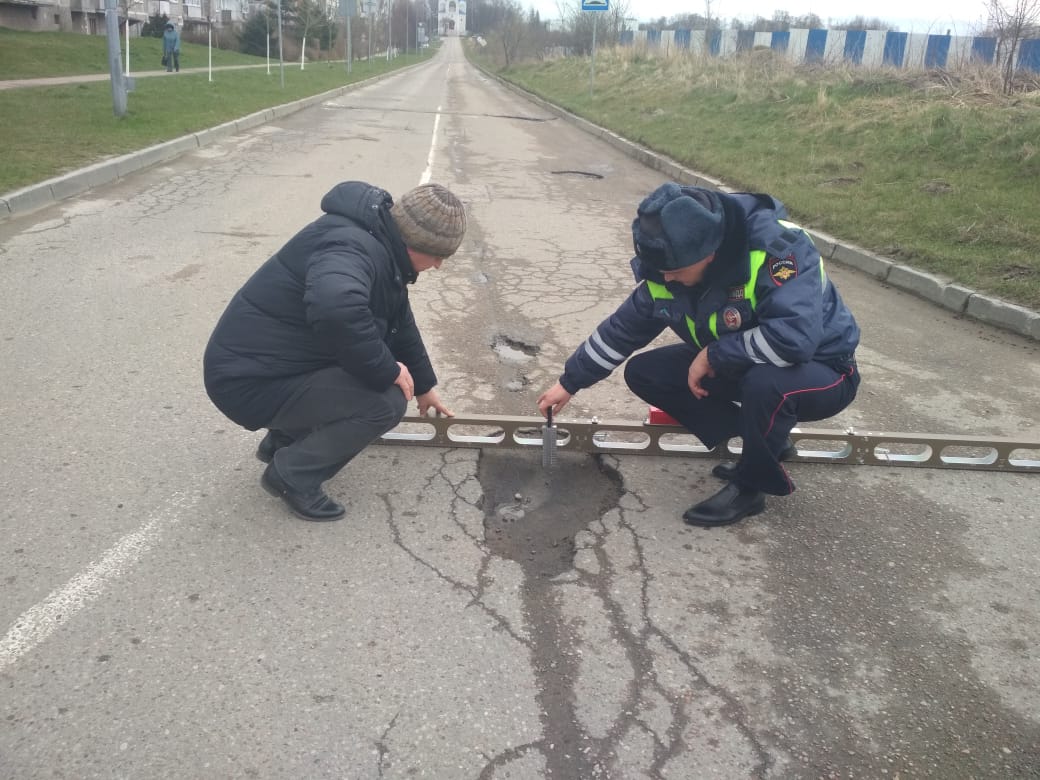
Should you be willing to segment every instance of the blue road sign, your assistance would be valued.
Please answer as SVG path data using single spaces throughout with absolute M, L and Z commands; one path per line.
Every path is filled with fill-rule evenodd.
M 609 0 L 582 0 L 581 11 L 604 11 L 608 10 Z

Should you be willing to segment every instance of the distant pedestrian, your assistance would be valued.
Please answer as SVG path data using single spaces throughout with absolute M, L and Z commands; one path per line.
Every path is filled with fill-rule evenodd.
M 180 37 L 173 23 L 169 21 L 165 26 L 163 37 L 163 51 L 162 62 L 166 67 L 167 72 L 175 71 L 179 71 Z

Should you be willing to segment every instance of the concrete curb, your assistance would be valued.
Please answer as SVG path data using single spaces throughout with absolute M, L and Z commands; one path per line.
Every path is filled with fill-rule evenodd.
M 1036 340 L 1040 340 L 1040 313 L 1012 303 L 968 289 L 952 281 L 895 262 L 872 253 L 867 250 L 823 233 L 808 229 L 824 260 L 837 262 L 950 311 Z M 540 106 L 548 112 L 603 140 L 632 158 L 678 182 L 730 191 L 723 183 L 684 167 L 671 159 L 640 146 L 610 131 L 569 112 L 516 85 L 502 79 L 494 73 L 481 69 L 483 73 L 511 91 Z
M 289 115 L 359 88 L 428 64 L 422 62 L 285 104 L 265 109 L 238 119 L 234 120 L 153 146 L 97 163 L 51 179 L 0 195 L 0 222 L 83 193 L 95 187 L 117 181 L 145 168 L 168 161 L 189 152 L 252 128 Z

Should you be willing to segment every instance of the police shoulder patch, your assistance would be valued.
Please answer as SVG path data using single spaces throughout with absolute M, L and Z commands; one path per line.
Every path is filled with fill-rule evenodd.
M 796 277 L 798 272 L 797 264 L 793 254 L 788 254 L 782 257 L 770 256 L 767 259 L 770 277 L 775 285 L 780 286 L 786 282 Z
M 723 311 L 722 315 L 725 328 L 731 331 L 739 330 L 742 323 L 742 319 L 739 311 L 736 307 L 728 306 Z

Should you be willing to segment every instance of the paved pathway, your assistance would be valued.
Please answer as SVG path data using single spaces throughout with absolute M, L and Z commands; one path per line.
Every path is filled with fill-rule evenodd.
M 0 81 L 0 90 L 34 87 L 55 86 L 67 84 L 92 82 L 109 80 L 111 74 L 103 73 L 40 78 L 17 79 Z M 169 75 L 165 69 L 151 70 L 132 72 L 128 75 L 135 78 Z M 220 66 L 212 70 L 230 70 L 266 67 L 266 63 L 257 65 Z M 208 67 L 197 67 L 193 68 L 182 68 L 180 73 L 203 73 L 208 71 Z M 277 65 L 272 63 L 272 69 Z

